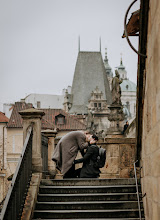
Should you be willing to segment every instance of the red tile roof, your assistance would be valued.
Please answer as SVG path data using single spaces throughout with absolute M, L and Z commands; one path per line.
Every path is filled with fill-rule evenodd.
M 16 102 L 13 109 L 9 122 L 7 126 L 7 127 L 12 128 L 20 128 L 24 127 L 22 125 L 22 121 L 23 121 L 20 114 L 18 112 L 22 110 L 29 109 L 27 108 L 31 108 L 33 107 L 32 104 L 29 103 L 29 104 L 22 102 Z
M 54 129 L 55 127 L 59 129 L 60 130 L 85 130 L 86 128 L 85 124 L 84 124 L 78 120 L 75 116 L 73 116 L 61 109 L 40 109 L 42 110 L 46 113 L 45 114 L 42 119 L 42 128 L 45 129 Z M 65 116 L 65 123 L 63 124 L 56 124 L 55 119 L 56 116 L 61 115 Z
M 42 119 L 42 129 L 54 129 L 55 127 L 59 129 L 60 130 L 85 130 L 86 128 L 85 124 L 84 124 L 77 119 L 73 116 L 61 109 L 39 109 L 45 112 L 45 114 Z M 10 118 L 8 125 L 9 128 L 21 128 L 23 127 L 22 122 L 23 121 L 20 114 L 18 112 L 32 107 L 32 104 L 28 104 L 21 102 L 16 102 Z M 65 116 L 65 123 L 63 124 L 56 124 L 55 119 L 56 116 L 61 115 Z
M 8 122 L 9 120 L 2 111 L 1 113 L 0 111 L 0 123 Z

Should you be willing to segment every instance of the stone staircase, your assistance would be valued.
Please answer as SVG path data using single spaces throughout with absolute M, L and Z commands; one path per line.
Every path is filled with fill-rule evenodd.
M 72 219 L 83 220 L 87 219 L 114 220 L 136 220 L 140 219 L 139 214 L 137 198 L 136 190 L 135 179 L 77 179 L 55 180 L 46 179 L 41 181 L 41 183 L 38 196 L 33 219 Z M 141 202 L 141 207 L 142 219 L 144 220 L 144 213 L 142 201 Z M 139 190 L 140 192 L 140 185 Z

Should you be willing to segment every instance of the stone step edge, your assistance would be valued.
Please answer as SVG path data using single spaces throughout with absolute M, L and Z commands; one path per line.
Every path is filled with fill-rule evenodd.
M 88 189 L 92 188 L 92 189 L 96 188 L 94 189 L 101 188 L 120 188 L 124 187 L 127 188 L 136 187 L 136 185 L 114 185 L 100 186 L 87 186 L 89 185 L 85 186 L 86 185 L 82 186 L 50 186 L 50 185 L 48 186 L 40 185 L 40 188 L 46 188 L 51 189 L 49 188 L 58 189 L 68 189 L 68 187 L 70 188 L 77 189 L 75 188 L 80 188 L 84 189 L 84 188 Z M 140 185 L 139 186 L 140 188 Z
M 138 201 L 86 201 L 70 202 L 38 202 L 38 200 L 36 204 L 45 204 L 43 205 L 47 204 L 60 205 L 68 205 L 72 204 L 70 205 L 79 204 L 77 205 L 86 204 L 114 204 L 129 203 L 138 203 Z M 140 201 L 141 203 L 143 202 L 141 201 Z
M 81 212 L 86 213 L 93 212 L 91 213 L 96 212 L 94 213 L 101 212 L 107 212 L 105 213 L 112 212 L 139 212 L 139 209 L 122 209 L 106 210 L 107 209 L 103 210 L 102 209 L 100 210 L 34 210 L 34 213 L 56 213 L 54 214 L 61 213 L 80 213 L 78 212 L 83 213 Z M 141 212 L 145 210 L 141 209 Z
M 140 218 L 97 218 L 99 219 L 95 218 L 89 218 L 85 219 L 87 218 L 80 219 L 76 219 L 78 218 L 74 219 L 76 218 L 70 220 L 140 220 Z M 57 220 L 63 220 L 65 219 L 61 219 L 57 218 L 56 219 Z M 41 220 L 49 220 L 47 219 L 38 219 Z M 141 218 L 141 220 L 145 220 L 145 218 Z M 39 220 L 37 219 L 31 219 L 34 220 Z M 50 219 L 51 220 L 55 220 L 55 219 Z
M 85 193 L 71 194 L 72 193 L 68 194 L 63 193 L 65 194 L 54 194 L 48 193 L 50 194 L 45 193 L 47 194 L 38 193 L 38 196 L 43 196 L 48 197 L 46 196 L 59 197 L 63 197 L 61 196 L 68 197 L 76 197 L 81 196 L 79 197 L 83 196 L 81 197 L 88 196 L 94 196 L 92 197 L 97 196 L 103 196 L 101 197 L 106 196 L 114 196 L 118 195 L 116 196 L 127 195 L 137 195 L 137 193 L 126 193 L 128 192 L 124 193 L 118 193 L 114 192 L 116 193 L 102 193 L 104 194 L 100 193 L 89 193 L 83 194 Z M 139 193 L 139 195 L 142 195 L 142 193 Z
M 56 179 L 50 179 L 49 180 L 58 181 L 64 181 L 62 182 L 69 181 L 75 181 L 73 180 L 80 181 L 85 181 L 83 180 L 87 181 L 85 180 L 89 181 L 87 180 L 92 181 L 96 181 L 94 180 L 99 181 L 104 181 L 108 180 L 106 181 L 111 180 L 135 180 L 135 178 L 105 178 L 101 179 L 95 178 L 69 178 L 65 179 L 58 179 L 60 180 Z M 47 180 L 49 179 L 42 179 L 43 180 Z

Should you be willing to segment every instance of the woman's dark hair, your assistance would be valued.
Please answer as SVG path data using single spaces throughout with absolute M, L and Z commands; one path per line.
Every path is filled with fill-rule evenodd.
M 97 137 L 94 133 L 92 136 L 93 139 L 98 141 L 98 135 Z

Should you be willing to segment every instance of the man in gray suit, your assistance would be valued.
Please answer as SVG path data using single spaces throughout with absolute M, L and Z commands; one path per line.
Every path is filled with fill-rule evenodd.
M 73 163 L 77 155 L 79 149 L 81 151 L 84 149 L 88 147 L 88 142 L 89 142 L 91 138 L 91 134 L 89 132 L 79 131 L 73 131 L 71 132 L 70 132 L 61 138 L 56 147 L 53 153 L 52 160 L 56 162 L 56 166 L 58 170 L 59 169 L 64 176 L 64 177 L 68 178 L 72 177 L 73 172 L 74 168 Z

